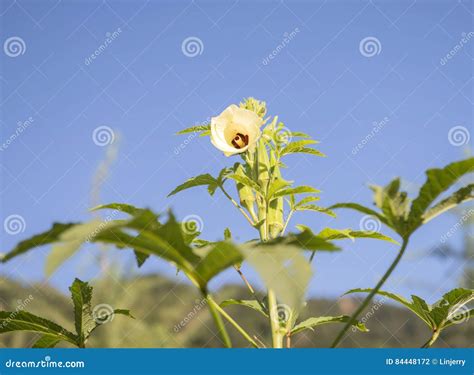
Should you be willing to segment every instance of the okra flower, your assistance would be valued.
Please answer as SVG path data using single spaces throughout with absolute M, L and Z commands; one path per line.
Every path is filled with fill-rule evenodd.
M 248 150 L 254 150 L 257 142 L 261 134 L 260 127 L 263 123 L 263 119 L 254 112 L 246 109 L 240 108 L 235 105 L 229 105 L 219 116 L 211 118 L 211 141 L 214 146 L 223 152 L 227 156 L 245 152 Z

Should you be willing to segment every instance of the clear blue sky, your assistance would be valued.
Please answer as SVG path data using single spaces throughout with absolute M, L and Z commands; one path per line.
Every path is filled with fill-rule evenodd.
M 343 201 L 371 204 L 368 183 L 386 184 L 394 176 L 403 176 L 412 195 L 424 180 L 424 169 L 443 165 L 463 157 L 462 148 L 450 144 L 447 133 L 455 126 L 472 127 L 472 64 L 474 40 L 468 40 L 443 64 L 442 60 L 472 29 L 472 2 L 466 1 L 193 1 L 1 1 L 1 141 L 5 143 L 30 116 L 33 121 L 1 153 L 1 222 L 11 215 L 21 215 L 26 225 L 24 231 L 13 236 L 1 230 L 1 251 L 7 251 L 22 239 L 48 228 L 53 221 L 79 221 L 91 216 L 86 212 L 91 203 L 91 181 L 106 149 L 93 143 L 92 134 L 99 125 L 111 127 L 120 143 L 118 158 L 101 190 L 101 203 L 123 201 L 161 211 L 171 206 L 180 218 L 193 214 L 203 218 L 203 238 L 218 239 L 227 225 L 233 228 L 236 237 L 244 241 L 254 235 L 231 205 L 218 194 L 211 199 L 203 189 L 190 190 L 168 200 L 167 193 L 189 177 L 205 172 L 213 173 L 234 162 L 217 152 L 206 138 L 194 138 L 176 155 L 174 151 L 186 138 L 173 135 L 177 130 L 205 120 L 249 95 L 267 101 L 269 114 L 278 114 L 289 129 L 306 132 L 321 141 L 319 148 L 328 158 L 289 157 L 286 177 L 322 189 L 321 206 Z M 374 241 L 343 242 L 344 251 L 338 254 L 321 254 L 315 258 L 315 275 L 310 290 L 313 295 L 336 296 L 353 287 L 371 287 L 395 256 L 396 246 Z M 459 264 L 450 260 L 439 260 L 419 255 L 440 243 L 440 238 L 456 221 L 456 217 L 447 214 L 416 233 L 408 254 L 386 287 L 396 292 L 421 294 L 431 301 L 455 285 L 459 277 Z M 49 282 L 64 290 L 75 275 L 88 279 L 97 275 L 97 268 L 89 257 L 97 251 L 88 245 L 53 276 Z M 44 280 L 43 268 L 47 247 L 2 266 L 1 273 L 25 281 Z M 296 215 L 294 223 L 305 223 L 317 231 L 325 226 L 358 228 L 361 215 L 341 210 L 336 220 L 308 213 Z M 155 260 L 148 263 L 141 272 L 161 271 L 174 278 L 174 269 Z M 202 43 L 195 57 L 183 52 L 183 41 L 192 36 Z M 352 151 L 384 118 L 386 123 L 361 150 Z M 371 37 L 376 50 L 361 50 L 361 40 Z M 213 285 L 232 280 L 239 282 L 233 273 L 225 273 Z M 117 259 L 130 259 L 130 253 L 111 250 Z M 453 245 L 459 245 L 461 232 L 453 237 Z M 262 61 L 275 50 L 275 55 L 266 65 Z M 293 33 L 290 42 L 284 43 L 285 33 Z M 108 35 L 112 41 L 102 48 Z M 95 59 L 86 61 L 95 52 Z

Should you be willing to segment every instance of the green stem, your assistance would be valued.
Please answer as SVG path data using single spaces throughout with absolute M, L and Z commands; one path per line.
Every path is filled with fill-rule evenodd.
M 226 347 L 231 349 L 232 345 L 231 341 L 221 317 L 217 309 L 216 310 L 216 305 L 210 294 L 204 294 L 204 295 L 209 307 L 209 309 L 213 318 L 219 333 L 225 346 Z
M 209 304 L 214 306 L 212 307 L 219 312 L 224 318 L 228 320 L 230 324 L 232 324 L 243 337 L 251 344 L 256 348 L 259 348 L 259 346 L 245 330 L 223 309 L 210 297 L 208 300 Z
M 421 348 L 427 348 L 431 347 L 438 338 L 440 334 L 441 331 L 439 330 L 434 330 L 432 335 L 429 340 L 422 345 Z
M 278 308 L 275 293 L 270 288 L 268 291 L 268 297 L 269 313 L 272 335 L 272 348 L 283 348 L 283 336 L 281 332 L 279 321 L 278 312 Z
M 255 224 L 253 221 L 245 211 L 227 192 L 222 185 L 219 185 L 219 187 L 227 198 L 231 201 L 234 206 L 240 211 L 250 224 L 251 226 L 255 226 Z
M 294 212 L 293 208 L 289 213 L 286 220 L 281 233 L 280 236 L 283 236 L 286 230 L 289 223 Z
M 398 264 L 402 257 L 405 251 L 408 244 L 408 238 L 403 239 L 403 243 L 397 256 L 394 260 L 389 268 L 382 277 L 379 281 L 375 287 L 368 295 L 364 300 L 357 310 L 353 313 L 349 320 L 345 325 L 338 335 L 334 341 L 331 346 L 333 348 L 337 347 L 347 331 L 353 324 L 357 319 L 361 312 L 365 309 L 372 299 L 378 292 L 389 277 Z

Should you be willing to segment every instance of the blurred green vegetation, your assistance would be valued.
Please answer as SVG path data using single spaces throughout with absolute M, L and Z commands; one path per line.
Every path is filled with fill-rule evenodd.
M 141 276 L 127 279 L 115 275 L 90 282 L 94 287 L 94 305 L 106 303 L 112 306 L 130 309 L 136 320 L 128 319 L 118 315 L 109 323 L 96 332 L 86 346 L 91 347 L 127 348 L 140 347 L 217 347 L 221 346 L 207 307 L 193 287 L 170 280 L 158 275 Z M 370 333 L 351 332 L 343 343 L 342 347 L 419 347 L 429 336 L 427 329 L 412 313 L 389 304 L 375 301 L 362 317 L 366 317 L 366 324 L 370 330 Z M 11 279 L 0 278 L 0 309 L 13 311 L 19 306 L 24 306 L 25 310 L 52 320 L 68 328 L 73 328 L 72 304 L 69 297 L 44 284 L 23 285 Z M 324 299 L 315 299 L 309 300 L 302 317 L 345 314 L 349 313 L 357 306 L 358 300 L 351 298 L 346 298 L 339 301 Z M 225 309 L 262 342 L 268 343 L 270 339 L 264 332 L 268 332 L 267 322 L 260 314 L 240 306 L 232 306 Z M 340 328 L 340 325 L 327 325 L 312 332 L 308 331 L 292 337 L 292 347 L 328 347 Z M 473 347 L 472 338 L 474 334 L 474 318 L 467 322 L 448 328 L 435 346 L 442 347 Z M 33 334 L 18 332 L 0 335 L 0 347 L 30 347 L 37 336 Z M 222 288 L 217 294 L 218 301 L 228 298 L 249 298 L 247 290 L 239 286 L 230 285 Z M 228 329 L 236 347 L 248 347 L 246 343 L 230 325 Z M 28 299 L 28 304 L 22 303 Z

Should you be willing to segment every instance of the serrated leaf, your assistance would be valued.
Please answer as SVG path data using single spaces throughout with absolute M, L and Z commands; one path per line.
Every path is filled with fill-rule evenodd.
M 74 308 L 74 317 L 76 333 L 78 338 L 78 346 L 83 347 L 89 335 L 96 326 L 92 313 L 91 301 L 92 299 L 92 292 L 93 288 L 86 282 L 84 282 L 76 278 L 68 290 L 70 290 Z
M 474 171 L 474 158 L 469 158 L 467 159 L 451 163 L 441 169 L 431 169 L 426 171 L 427 179 L 423 186 L 421 188 L 418 196 L 412 203 L 408 220 L 408 227 L 411 232 L 415 230 L 422 223 L 422 216 L 425 212 L 438 196 L 454 184 L 461 177 L 466 174 Z
M 136 215 L 144 211 L 144 209 L 142 208 L 138 208 L 134 206 L 129 204 L 119 203 L 111 203 L 107 204 L 99 205 L 90 209 L 90 211 L 94 211 L 106 209 L 110 209 L 118 211 L 129 214 L 130 215 Z
M 175 188 L 172 192 L 168 194 L 168 198 L 169 197 L 177 193 L 182 191 L 193 187 L 207 185 L 208 187 L 217 185 L 217 180 L 209 174 L 201 174 L 203 175 L 196 176 L 191 178 L 182 184 Z
M 353 240 L 356 238 L 366 238 L 377 239 L 387 241 L 399 245 L 397 241 L 387 236 L 377 232 L 367 231 L 354 231 L 351 229 L 341 229 L 325 228 L 317 235 L 328 240 L 332 240 L 343 239 L 347 238 Z
M 470 184 L 458 190 L 450 196 L 429 209 L 422 215 L 422 220 L 424 224 L 431 220 L 448 210 L 464 202 L 474 199 L 474 184 Z
M 386 225 L 390 226 L 387 220 L 384 216 L 377 212 L 371 209 L 359 204 L 355 203 L 339 203 L 329 207 L 329 209 L 345 208 L 352 209 L 365 214 L 373 216 L 380 220 L 380 221 Z
M 68 341 L 76 346 L 76 339 L 75 335 L 59 325 L 49 320 L 45 319 L 24 311 L 16 311 L 10 312 L 4 311 L 0 311 L 0 333 L 3 333 L 15 331 L 26 331 L 40 333 L 57 337 L 64 341 Z
M 307 150 L 312 150 L 314 149 L 307 148 L 306 146 L 317 143 L 319 143 L 314 140 L 308 140 L 301 140 L 293 142 L 288 143 L 280 152 L 281 157 L 292 153 L 305 152 L 302 150 L 309 149 Z M 320 151 L 314 150 L 316 152 Z
M 336 217 L 336 214 L 331 210 L 330 209 L 311 204 L 307 204 L 309 205 L 300 205 L 296 207 L 295 208 L 296 211 L 313 211 L 323 213 L 332 217 Z
M 349 321 L 351 317 L 344 315 L 339 316 L 332 316 L 312 317 L 296 325 L 291 331 L 291 335 L 298 333 L 307 329 L 313 330 L 314 327 L 325 324 L 332 323 L 345 323 Z M 366 327 L 362 322 L 355 322 L 352 326 L 362 332 L 367 332 L 369 331 Z
M 297 186 L 299 187 L 290 188 L 286 188 L 279 190 L 272 195 L 274 196 L 269 197 L 271 201 L 272 200 L 275 199 L 289 195 L 299 194 L 314 193 L 319 193 L 320 191 L 310 186 Z
M 224 301 L 219 305 L 224 308 L 225 307 L 233 305 L 239 305 L 247 307 L 252 309 L 260 313 L 266 317 L 268 317 L 268 313 L 264 310 L 259 302 L 255 300 L 245 300 L 229 299 Z
M 58 336 L 52 335 L 42 335 L 34 344 L 31 348 L 54 348 L 61 340 Z
M 186 134 L 191 133 L 201 132 L 210 131 L 210 125 L 196 125 L 198 126 L 193 126 L 182 130 L 176 133 L 178 135 Z
M 36 235 L 28 239 L 22 241 L 17 244 L 16 247 L 6 254 L 0 259 L 4 263 L 17 256 L 23 254 L 32 249 L 38 247 L 56 242 L 63 233 L 68 230 L 74 226 L 78 223 L 54 223 L 51 229 Z

